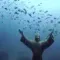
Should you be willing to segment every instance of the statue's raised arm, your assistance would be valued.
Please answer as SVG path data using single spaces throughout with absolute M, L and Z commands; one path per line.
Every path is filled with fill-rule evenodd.
M 24 43 L 27 47 L 32 48 L 32 42 L 26 38 L 21 30 L 19 28 L 19 32 L 22 36 L 20 40 L 20 41 Z
M 53 44 L 54 40 L 54 38 L 52 33 L 53 33 L 52 31 L 49 35 L 49 38 L 41 43 L 43 48 L 43 50 L 47 48 Z

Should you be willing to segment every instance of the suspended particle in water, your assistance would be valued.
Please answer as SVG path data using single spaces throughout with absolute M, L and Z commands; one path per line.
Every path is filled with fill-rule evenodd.
M 17 0 L 19 1 L 21 0 Z
M 3 9 L 7 10 L 9 9 L 5 8 Z
M 17 9 L 19 7 L 14 7 L 14 9 Z
M 42 4 L 41 2 L 40 4 Z
M 13 13 L 18 15 L 20 13 L 17 12 Z
M 2 22 L 3 24 L 3 21 Z
M 4 8 L 4 6 L 2 6 L 0 7 Z
M 16 20 L 16 18 L 13 19 Z
M 10 12 L 10 9 L 9 10 Z
M 36 26 L 40 26 L 38 22 L 36 25 Z
M 43 12 L 45 13 L 49 12 L 47 11 Z
M 43 33 L 46 32 L 44 28 Z
M 33 21 L 35 21 L 34 19 Z
M 30 27 L 29 27 L 30 29 L 32 28 Z
M 25 14 L 27 14 L 27 11 L 24 9 L 23 10 L 18 9 L 18 11 Z M 23 10 L 24 10 L 24 11 Z
M 48 29 L 48 31 L 52 31 L 54 29 Z
M 15 19 L 16 17 L 16 19 L 20 17 L 16 16 Z
M 28 23 L 31 23 L 29 22 L 31 21 L 27 20 Z
M 2 13 L 1 17 L 3 18 L 4 16 Z
M 30 24 L 29 26 L 30 30 L 32 27 Z
M 39 23 L 43 21 L 41 21 L 41 20 L 37 22 Z
M 34 6 L 31 6 L 31 8 L 34 8 Z
M 54 27 L 58 26 L 56 25 L 58 24 L 54 24 Z
M 47 14 L 49 16 L 53 16 L 51 14 Z
M 52 23 L 53 23 L 53 20 L 49 21 Z
M 39 12 L 42 12 L 42 10 L 39 10 Z
M 40 19 L 40 17 L 37 18 Z
M 37 5 L 40 6 L 40 4 Z
M 23 30 L 24 30 L 28 27 L 24 27 Z
M 59 33 L 60 35 L 60 32 Z
M 40 31 L 39 27 L 37 30 Z
M 35 31 L 40 31 L 40 29 L 39 28 L 35 28 Z
M 57 19 L 55 16 L 54 19 Z
M 33 16 L 29 13 L 28 15 L 31 17 Z
M 45 20 L 50 18 L 51 17 L 46 17 Z
M 60 21 L 58 21 L 58 24 L 60 24 Z
M 22 10 L 18 9 L 19 12 Z
M 16 1 L 18 0 L 13 0 Z
M 35 14 L 35 12 L 32 13 Z
M 27 14 L 27 11 L 24 7 L 23 11 L 24 9 L 24 14 Z
M 6 4 L 6 1 L 4 1 L 4 4 Z
M 47 24 L 49 23 L 47 22 L 46 22 Z
M 20 22 L 17 23 L 20 24 Z
M 8 13 L 11 14 L 11 12 Z
M 19 12 L 24 12 L 22 10 L 18 9 Z

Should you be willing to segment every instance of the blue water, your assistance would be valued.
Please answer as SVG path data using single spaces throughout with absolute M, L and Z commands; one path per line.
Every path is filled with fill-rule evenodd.
M 23 32 L 26 38 L 30 40 L 34 40 L 35 33 L 39 32 L 38 33 L 40 34 L 41 40 L 45 40 L 45 39 L 49 34 L 52 30 L 53 29 L 54 29 L 54 33 L 53 36 L 54 34 L 54 39 L 55 41 L 49 48 L 45 50 L 42 57 L 43 57 L 43 60 L 60 60 L 60 2 L 59 4 L 60 0 L 52 0 L 54 1 L 50 0 L 0 0 L 0 60 L 31 60 L 32 58 L 32 53 L 30 49 L 26 47 L 23 43 L 20 42 L 21 35 L 19 34 L 18 29 L 21 29 Z

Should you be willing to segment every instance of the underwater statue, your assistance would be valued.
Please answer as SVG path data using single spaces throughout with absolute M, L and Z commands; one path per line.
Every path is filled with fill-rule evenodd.
M 33 54 L 32 59 L 33 60 L 42 60 L 42 54 L 46 48 L 47 48 L 53 44 L 54 40 L 53 33 L 52 35 L 53 32 L 50 33 L 48 39 L 44 41 L 40 41 L 40 37 L 39 34 L 35 35 L 35 40 L 32 41 L 27 39 L 24 35 L 22 31 L 19 29 L 19 33 L 21 34 L 21 38 L 20 41 L 24 43 L 26 46 L 30 48 Z

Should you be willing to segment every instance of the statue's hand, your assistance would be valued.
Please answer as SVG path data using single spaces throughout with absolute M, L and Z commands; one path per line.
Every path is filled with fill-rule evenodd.
M 22 36 L 23 34 L 23 33 L 19 28 L 19 32 Z
M 50 38 L 55 38 L 53 36 L 53 32 L 52 32 L 49 34 Z

